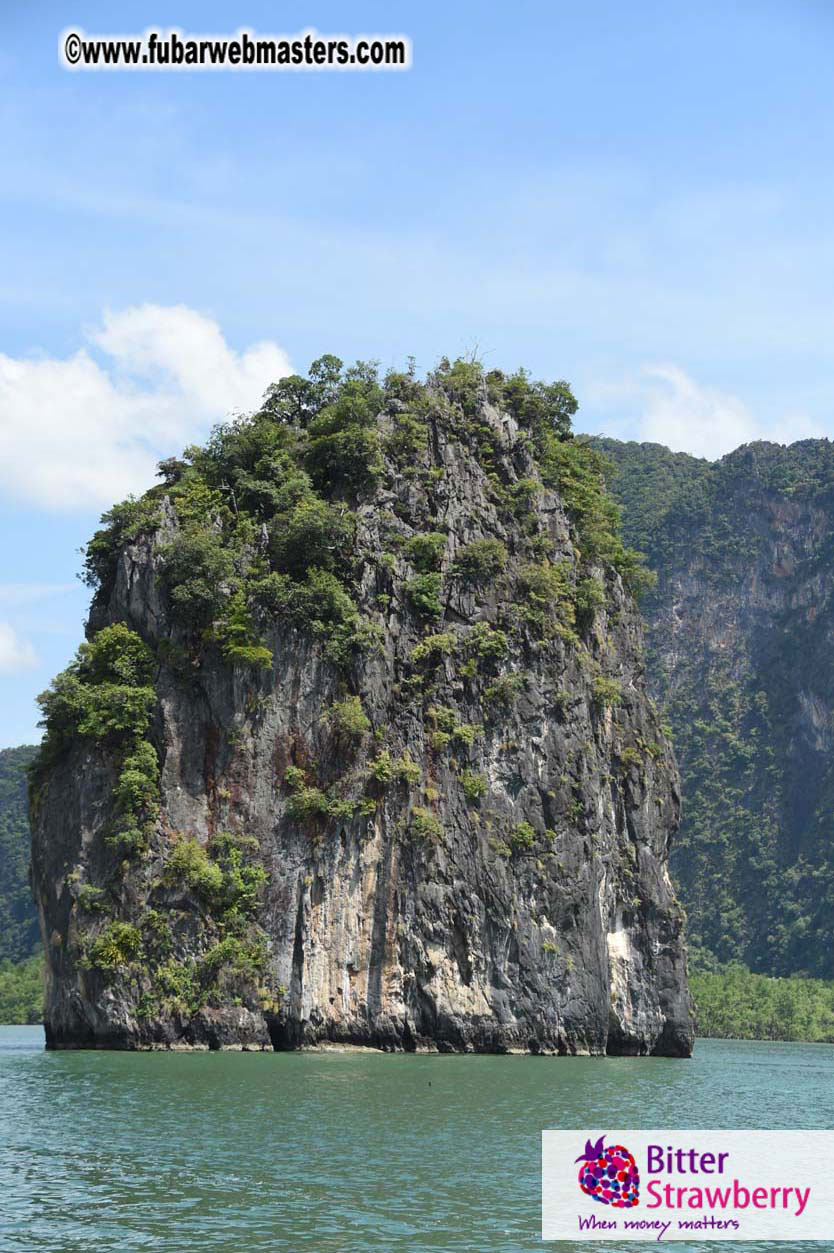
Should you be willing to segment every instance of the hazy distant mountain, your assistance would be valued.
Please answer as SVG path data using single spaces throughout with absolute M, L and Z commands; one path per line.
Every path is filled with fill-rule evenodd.
M 27 787 L 26 768 L 37 750 L 31 745 L 0 751 L 0 960 L 7 958 L 17 961 L 32 954 L 39 940 L 38 924 L 28 880 L 30 844 L 26 791 Z
M 610 486 L 624 509 L 624 537 L 646 553 L 659 581 L 642 603 L 649 624 L 647 666 L 651 686 L 671 727 L 682 773 L 683 818 L 671 862 L 687 912 L 690 942 L 704 946 L 724 960 L 740 958 L 756 970 L 780 974 L 798 971 L 834 976 L 834 464 L 834 445 L 828 440 L 807 440 L 788 446 L 754 442 L 712 463 L 655 445 L 594 440 L 615 461 L 618 471 Z

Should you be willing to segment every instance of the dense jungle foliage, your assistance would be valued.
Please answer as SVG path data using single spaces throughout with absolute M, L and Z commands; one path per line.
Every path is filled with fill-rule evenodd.
M 790 978 L 771 977 L 752 973 L 739 963 L 711 970 L 694 971 L 689 980 L 696 1006 L 697 1034 L 702 1037 L 834 1043 L 834 982 L 796 977 Z

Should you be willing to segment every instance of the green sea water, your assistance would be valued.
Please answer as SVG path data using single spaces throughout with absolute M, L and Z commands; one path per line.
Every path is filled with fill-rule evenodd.
M 548 1246 L 561 1253 L 577 1248 L 614 1251 L 614 1243 L 542 1246 L 540 1238 L 540 1133 L 543 1128 L 623 1126 L 685 1128 L 834 1128 L 834 1047 L 702 1040 L 692 1060 L 426 1056 L 355 1053 L 257 1054 L 138 1054 L 103 1052 L 45 1053 L 40 1028 L 0 1027 L 0 1249 L 41 1253 L 131 1253 L 137 1251 L 376 1253 L 525 1253 Z M 674 1249 L 752 1249 L 751 1245 L 676 1244 Z M 818 1253 L 834 1249 L 834 1214 L 831 1244 L 807 1244 Z M 759 1245 L 777 1253 L 800 1245 Z

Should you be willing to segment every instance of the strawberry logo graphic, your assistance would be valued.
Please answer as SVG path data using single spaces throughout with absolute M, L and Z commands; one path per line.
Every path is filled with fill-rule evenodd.
M 587 1139 L 584 1153 L 575 1160 L 581 1163 L 578 1179 L 581 1190 L 595 1201 L 617 1208 L 628 1208 L 636 1206 L 639 1200 L 639 1172 L 633 1156 L 623 1145 L 604 1146 L 604 1135 L 594 1143 Z

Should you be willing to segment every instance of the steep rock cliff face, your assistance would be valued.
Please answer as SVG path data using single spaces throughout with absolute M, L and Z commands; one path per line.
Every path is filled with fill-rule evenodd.
M 689 1054 L 692 1036 L 681 919 L 665 866 L 678 815 L 677 770 L 645 688 L 638 616 L 623 582 L 635 569 L 609 529 L 593 463 L 567 436 L 570 397 L 457 364 L 419 386 L 408 376 L 341 376 L 311 400 L 302 379 L 274 390 L 263 414 L 218 434 L 210 451 L 163 467 L 167 481 L 141 502 L 114 512 L 90 549 L 98 589 L 80 659 L 44 699 L 48 735 L 32 797 L 34 881 L 47 955 L 46 1031 L 52 1047 L 293 1047 L 327 1041 L 406 1049 Z
M 744 446 L 713 464 L 657 446 L 595 441 L 618 466 L 611 488 L 622 502 L 626 537 L 646 552 L 659 583 L 642 604 L 648 620 L 647 670 L 661 709 L 670 722 L 683 777 L 683 819 L 671 866 L 688 913 L 690 939 L 724 961 L 742 960 L 755 970 L 776 974 L 802 972 L 827 977 L 834 976 L 834 842 L 832 838 L 834 711 L 834 447 L 826 440 L 806 440 L 788 447 L 763 442 Z

